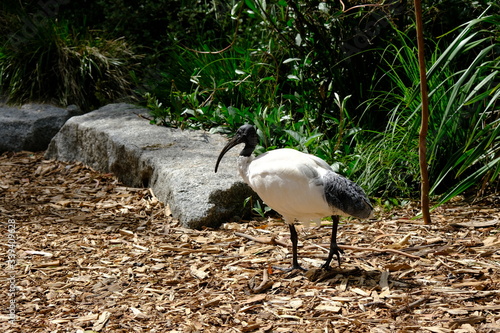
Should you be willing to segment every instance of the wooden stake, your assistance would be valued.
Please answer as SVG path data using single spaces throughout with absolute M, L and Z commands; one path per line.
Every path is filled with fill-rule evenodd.
M 422 105 L 421 122 L 421 126 L 419 136 L 419 160 L 421 176 L 421 208 L 424 221 L 425 224 L 430 224 L 431 220 L 429 208 L 429 191 L 428 168 L 426 160 L 426 140 L 428 128 L 429 113 L 428 106 L 428 97 L 425 62 L 423 28 L 422 11 L 421 0 L 414 0 L 415 7 L 417 39 L 420 74 L 420 85 Z

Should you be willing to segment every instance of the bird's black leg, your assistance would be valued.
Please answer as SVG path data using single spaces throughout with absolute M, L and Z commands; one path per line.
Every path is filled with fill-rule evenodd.
M 329 253 L 327 258 L 325 262 L 322 266 L 322 268 L 326 270 L 330 269 L 330 263 L 332 259 L 334 254 L 337 256 L 339 267 L 341 266 L 340 257 L 340 253 L 344 254 L 344 251 L 338 247 L 336 240 L 337 236 L 337 231 L 339 220 L 339 216 L 334 215 L 336 216 L 332 216 L 332 222 L 333 220 L 331 239 Z
M 307 269 L 305 269 L 299 265 L 298 260 L 298 256 L 297 252 L 298 238 L 297 232 L 294 225 L 293 224 L 289 224 L 289 228 L 291 237 L 292 247 L 292 267 L 288 268 L 274 267 L 276 269 L 283 270 L 281 271 L 289 272 L 294 270 L 297 269 L 305 271 Z
M 297 248 L 298 242 L 298 237 L 297 232 L 294 225 L 293 224 L 289 224 L 292 246 L 292 271 L 293 269 L 306 270 L 300 266 L 298 262 L 298 252 Z

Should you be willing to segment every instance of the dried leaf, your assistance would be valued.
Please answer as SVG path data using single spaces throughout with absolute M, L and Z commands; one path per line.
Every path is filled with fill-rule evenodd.
M 97 332 L 102 330 L 108 321 L 111 315 L 111 313 L 107 311 L 103 311 L 100 316 L 99 314 L 98 320 L 94 323 L 93 328 L 93 330 L 97 331 Z

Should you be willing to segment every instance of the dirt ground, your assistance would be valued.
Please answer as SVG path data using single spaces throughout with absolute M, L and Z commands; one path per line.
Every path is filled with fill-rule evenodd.
M 317 270 L 326 257 L 331 228 L 326 220 L 320 228 L 299 229 L 299 262 L 311 271 L 286 273 L 272 267 L 290 265 L 291 257 L 288 228 L 278 219 L 233 221 L 216 230 L 191 230 L 183 228 L 170 216 L 169 209 L 157 200 L 149 189 L 129 188 L 118 182 L 112 175 L 98 173 L 80 164 L 43 160 L 43 153 L 5 153 L 0 156 L 1 276 L 0 301 L 0 326 L 3 332 L 318 332 L 500 332 L 500 197 L 492 195 L 478 202 L 457 201 L 433 211 L 431 225 L 423 225 L 421 220 L 411 220 L 419 208 L 415 205 L 387 212 L 378 209 L 375 219 L 363 221 L 344 219 L 339 229 L 339 242 L 345 249 L 341 269 L 335 264 L 328 273 Z

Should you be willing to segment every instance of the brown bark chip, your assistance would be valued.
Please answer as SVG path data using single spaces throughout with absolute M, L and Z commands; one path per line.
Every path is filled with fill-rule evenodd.
M 272 268 L 289 266 L 291 253 L 288 230 L 279 218 L 262 221 L 233 221 L 216 230 L 192 230 L 183 228 L 169 216 L 168 208 L 158 201 L 149 189 L 129 188 L 119 183 L 112 175 L 98 173 L 83 165 L 43 160 L 41 153 L 4 153 L 0 158 L 0 190 L 1 243 L 0 329 L 5 332 L 330 332 L 500 332 L 500 234 L 497 223 L 500 219 L 499 197 L 491 196 L 479 203 L 456 202 L 433 211 L 433 225 L 410 219 L 417 213 L 418 205 L 388 212 L 378 212 L 376 221 L 344 220 L 339 229 L 338 244 L 345 250 L 341 269 L 334 265 L 328 273 L 318 269 L 327 256 L 330 236 L 329 222 L 325 221 L 321 228 L 299 229 L 299 260 L 310 272 L 283 272 Z M 14 252 L 15 262 L 7 261 Z

